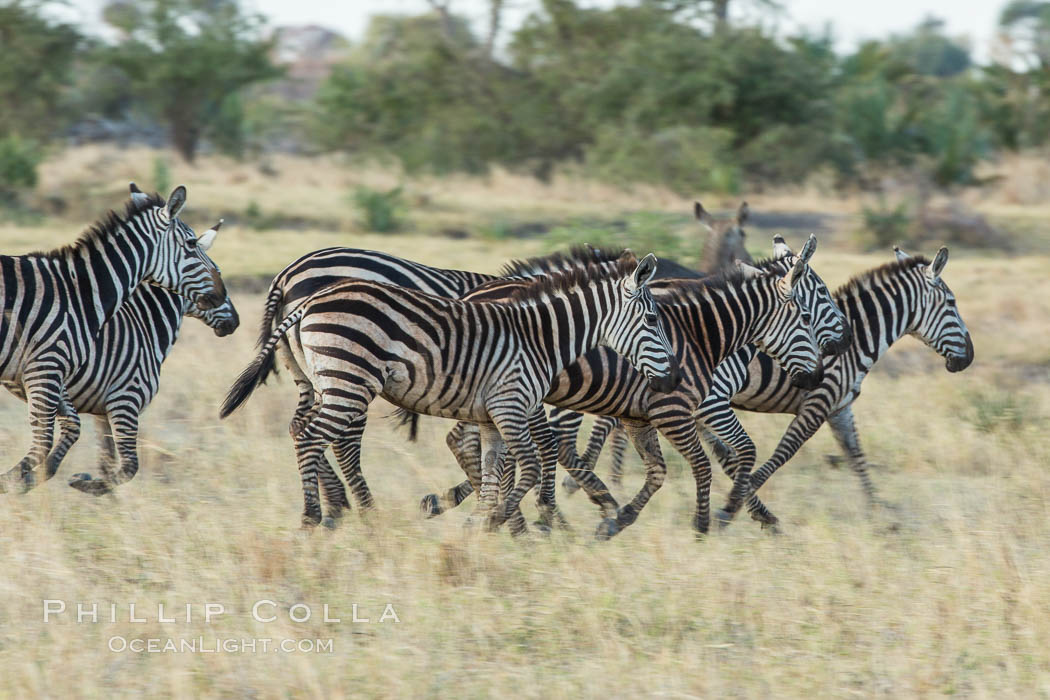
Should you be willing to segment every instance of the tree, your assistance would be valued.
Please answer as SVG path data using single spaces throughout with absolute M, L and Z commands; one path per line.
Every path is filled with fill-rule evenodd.
M 67 111 L 61 108 L 64 91 L 70 82 L 71 70 L 80 39 L 74 27 L 48 20 L 41 11 L 47 3 L 27 0 L 0 3 L 0 94 L 0 137 L 16 134 L 45 140 L 65 123 Z
M 142 3 L 120 0 L 105 6 L 104 19 L 121 33 L 122 39 L 115 45 L 100 49 L 99 57 L 102 62 L 118 69 L 129 81 L 129 90 L 155 118 L 168 126 L 174 147 L 188 162 L 193 160 L 202 136 L 211 134 L 224 143 L 235 144 L 242 117 L 238 96 L 247 86 L 280 76 L 281 72 L 271 61 L 272 42 L 262 37 L 263 21 L 260 16 L 242 11 L 237 0 L 146 0 Z

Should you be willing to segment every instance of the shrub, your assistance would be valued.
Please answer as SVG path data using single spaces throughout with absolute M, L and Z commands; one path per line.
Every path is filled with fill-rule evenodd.
M 399 214 L 402 204 L 402 187 L 399 186 L 387 191 L 380 191 L 365 187 L 360 187 L 355 190 L 352 198 L 354 204 L 363 218 L 363 224 L 367 230 L 377 232 L 391 232 L 399 229 L 401 225 Z
M 865 229 L 874 236 L 877 248 L 884 248 L 905 242 L 909 234 L 911 225 L 911 218 L 907 212 L 906 204 L 899 204 L 891 209 L 883 200 L 877 208 L 864 207 L 863 214 Z
M 22 192 L 33 188 L 37 183 L 37 167 L 42 159 L 42 154 L 34 141 L 22 139 L 13 133 L 0 140 L 0 200 L 6 204 L 15 203 Z
M 1038 424 L 1041 420 L 1033 401 L 1028 397 L 1007 390 L 990 390 L 971 393 L 967 397 L 973 409 L 969 420 L 980 432 L 989 433 L 999 430 L 1015 433 L 1020 432 L 1029 424 Z

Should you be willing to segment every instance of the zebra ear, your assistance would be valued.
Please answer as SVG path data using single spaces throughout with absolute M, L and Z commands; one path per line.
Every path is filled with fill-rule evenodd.
M 934 283 L 939 282 L 940 275 L 944 268 L 948 260 L 948 249 L 945 247 L 941 247 L 936 256 L 932 264 L 926 269 L 926 275 L 929 280 Z
M 911 258 L 912 257 L 898 247 L 900 246 L 894 246 L 893 249 L 897 260 L 902 262 Z
M 697 220 L 705 224 L 710 224 L 712 220 L 712 216 L 707 212 L 699 201 L 694 201 L 694 215 Z
M 169 220 L 176 218 L 184 207 L 186 203 L 187 194 L 185 186 L 179 185 L 171 193 L 167 201 L 166 210 Z
M 134 182 L 130 182 L 129 185 L 130 197 L 133 202 L 137 204 L 141 204 L 148 200 L 148 195 L 140 190 L 140 189 Z
M 810 234 L 810 236 L 807 240 L 799 256 L 800 260 L 801 260 L 808 265 L 816 250 L 817 246 L 817 240 L 814 234 Z
M 206 252 L 211 248 L 224 221 L 222 218 L 216 225 L 207 231 L 198 238 L 198 248 Z
M 750 211 L 748 203 L 744 200 L 738 209 L 736 218 L 736 222 L 740 227 L 746 222 L 750 215 Z
M 778 234 L 773 237 L 773 258 L 776 260 L 793 255 L 793 252 L 786 243 L 782 235 Z
M 799 258 L 785 276 L 778 282 L 778 285 L 785 296 L 789 298 L 793 297 L 794 291 L 799 282 L 803 279 L 808 268 L 806 262 Z
M 763 271 L 740 260 L 736 260 L 735 264 L 744 279 L 752 279 L 762 275 Z
M 632 291 L 640 289 L 649 283 L 655 277 L 657 270 L 657 258 L 650 252 L 639 262 L 631 278 L 633 289 Z

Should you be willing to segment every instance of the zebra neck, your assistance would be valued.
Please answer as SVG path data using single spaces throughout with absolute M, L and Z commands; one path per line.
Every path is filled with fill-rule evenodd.
M 914 290 L 909 291 L 910 285 L 907 279 L 885 280 L 871 279 L 865 283 L 852 286 L 836 294 L 835 301 L 846 317 L 851 327 L 854 339 L 851 345 L 853 352 L 868 359 L 870 365 L 878 360 L 892 344 L 905 335 L 917 314 L 909 300 L 915 296 Z
M 134 290 L 144 279 L 152 249 L 144 237 L 125 221 L 114 231 L 98 231 L 83 238 L 63 252 L 60 265 L 77 300 L 85 331 L 91 336 L 95 336 L 106 322 L 112 319 Z
M 594 286 L 548 297 L 543 301 L 517 308 L 519 319 L 525 331 L 525 339 L 537 349 L 537 360 L 551 370 L 551 378 L 575 363 L 582 356 L 599 345 L 603 335 L 606 305 L 597 303 Z
M 718 332 L 721 338 L 721 344 L 711 344 L 711 358 L 715 366 L 727 359 L 743 347 L 752 344 L 756 339 L 759 329 L 759 319 L 768 317 L 778 302 L 775 287 L 761 286 L 755 283 L 751 283 L 739 288 L 729 288 L 716 292 L 720 299 L 710 301 L 718 318 Z

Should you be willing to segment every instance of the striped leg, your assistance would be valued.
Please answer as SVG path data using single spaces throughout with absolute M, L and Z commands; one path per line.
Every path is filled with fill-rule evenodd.
M 62 386 L 59 372 L 50 366 L 26 371 L 23 381 L 29 410 L 31 433 L 31 446 L 29 451 L 18 464 L 0 478 L 0 493 L 11 491 L 26 492 L 38 484 L 33 471 L 40 465 L 44 463 L 51 450 L 54 439 L 54 426 L 62 393 Z
M 464 481 L 449 489 L 439 498 L 437 494 L 428 494 L 421 499 L 420 508 L 427 517 L 435 517 L 450 509 L 457 507 L 471 494 L 480 491 L 482 467 L 481 462 L 482 456 L 481 433 L 477 425 L 458 421 L 446 436 L 446 443 L 449 449 L 468 478 Z
M 84 473 L 74 474 L 68 485 L 83 492 L 98 496 L 112 492 L 113 488 L 134 478 L 140 466 L 137 453 L 138 415 L 136 411 L 125 407 L 110 410 L 107 415 L 120 468 L 112 472 L 110 476 L 95 480 L 88 474 Z
M 711 467 L 698 435 L 695 421 L 691 415 L 685 416 L 679 411 L 652 418 L 653 424 L 660 432 L 690 464 L 696 487 L 696 507 L 693 524 L 697 535 L 704 535 L 708 532 L 710 523 L 710 501 Z M 649 468 L 647 464 L 647 482 Z
M 530 432 L 539 449 L 542 462 L 541 482 L 536 504 L 540 515 L 539 526 L 547 528 L 571 529 L 567 520 L 558 508 L 556 502 L 556 470 L 558 461 L 559 445 L 554 433 L 548 422 L 544 408 L 540 405 L 530 418 Z
M 850 405 L 828 416 L 827 422 L 840 446 L 846 454 L 851 466 L 860 480 L 869 507 L 887 504 L 878 497 L 874 486 L 869 477 L 866 458 L 859 444 L 859 439 L 855 426 L 853 414 Z
M 315 387 L 314 395 L 320 397 L 309 413 L 306 425 L 293 437 L 303 490 L 304 508 L 301 521 L 303 529 L 311 529 L 321 522 L 322 515 L 318 482 L 318 472 L 334 472 L 324 454 L 328 446 L 350 438 L 353 424 L 366 413 L 368 406 L 380 392 L 382 386 L 378 377 L 371 373 L 362 376 L 345 371 L 322 375 L 327 387 Z
M 374 499 L 366 482 L 361 466 L 361 445 L 367 421 L 367 415 L 362 415 L 349 425 L 349 435 L 336 441 L 333 445 L 333 450 L 340 468 L 349 488 L 360 508 L 367 510 L 374 508 Z
M 635 522 L 640 512 L 664 482 L 666 477 L 666 465 L 663 459 L 656 430 L 652 424 L 643 422 L 625 421 L 626 430 L 632 442 L 643 460 L 646 470 L 646 481 L 631 502 L 620 508 L 613 528 L 598 532 L 600 537 L 612 536 Z
M 506 502 L 515 488 L 516 465 L 513 460 L 504 450 L 499 456 L 499 461 L 496 468 L 499 479 L 499 500 L 501 504 Z M 518 507 L 508 518 L 508 528 L 513 536 L 518 536 L 524 534 L 528 531 L 524 516 Z
M 481 433 L 482 458 L 481 463 L 481 478 L 476 507 L 470 520 L 489 520 L 494 516 L 498 503 L 499 481 L 499 466 L 501 459 L 501 452 L 506 448 L 506 444 L 499 430 L 493 425 L 480 425 Z
M 79 416 L 69 400 L 68 393 L 64 391 L 63 396 L 58 408 L 57 420 L 59 435 L 55 446 L 47 458 L 45 465 L 45 479 L 49 479 L 54 476 L 66 455 L 79 438 L 81 431 L 81 422 Z
M 347 492 L 334 467 L 326 455 L 323 453 L 318 465 L 318 472 L 324 517 L 322 521 L 322 526 L 332 529 L 338 527 L 346 513 L 352 510 L 348 497 Z
M 629 439 L 626 431 L 621 424 L 617 424 L 613 429 L 612 436 L 612 449 L 610 473 L 610 480 L 612 484 L 618 487 L 622 487 L 623 465 Z M 595 455 L 595 462 L 597 459 L 597 455 Z
M 538 447 L 533 440 L 529 428 L 530 412 L 513 410 L 504 403 L 492 416 L 494 422 L 520 472 L 518 482 L 499 508 L 495 510 L 489 521 L 489 530 L 495 530 L 514 515 L 524 497 L 541 478 L 541 461 Z M 488 476 L 483 474 L 483 488 Z
M 99 469 L 103 479 L 112 480 L 114 470 L 117 464 L 116 450 L 111 427 L 107 416 L 94 416 L 99 454 Z
M 751 503 L 751 492 L 750 475 L 755 463 L 757 454 L 754 443 L 740 424 L 734 412 L 724 403 L 720 403 L 709 412 L 700 416 L 698 421 L 707 427 L 705 435 L 715 447 L 716 455 L 720 460 L 724 471 L 734 482 L 725 505 L 715 514 L 720 526 L 727 525 L 745 502 Z
M 768 525 L 776 525 L 777 519 L 768 511 L 755 494 L 768 479 L 784 464 L 792 458 L 806 441 L 823 425 L 825 417 L 822 412 L 811 407 L 804 406 L 797 416 L 793 419 L 777 446 L 773 456 L 751 475 L 751 486 L 754 497 L 747 503 L 752 518 Z

